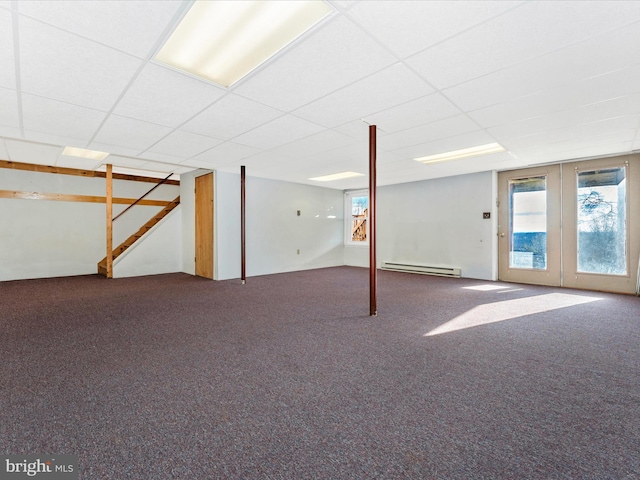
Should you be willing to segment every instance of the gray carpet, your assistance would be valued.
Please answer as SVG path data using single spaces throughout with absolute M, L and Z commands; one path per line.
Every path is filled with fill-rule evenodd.
M 251 278 L 244 287 L 237 281 L 214 282 L 181 274 L 112 280 L 91 276 L 0 283 L 0 454 L 78 454 L 81 478 L 146 479 L 186 478 L 281 479 L 388 479 L 632 479 L 640 478 L 640 299 L 628 296 L 386 272 L 379 272 L 379 316 L 368 317 L 368 270 L 343 267 Z

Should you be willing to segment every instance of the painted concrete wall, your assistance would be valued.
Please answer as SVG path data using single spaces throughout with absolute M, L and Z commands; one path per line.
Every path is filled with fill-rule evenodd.
M 463 277 L 493 280 L 497 279 L 496 263 L 497 253 L 497 209 L 496 205 L 497 191 L 496 173 L 492 172 L 479 173 L 382 187 L 378 188 L 378 220 L 377 253 L 378 265 L 383 261 L 393 261 L 428 265 L 461 267 Z M 345 264 L 368 267 L 368 249 L 360 247 L 345 247 Z M 491 219 L 483 219 L 483 212 L 491 212 Z
M 106 236 L 105 229 L 105 205 L 98 203 L 82 203 L 38 200 L 0 199 L 0 280 L 7 280 L 93 274 L 97 273 L 97 264 L 105 255 Z M 0 173 L 0 189 L 33 192 L 105 196 L 105 179 L 92 178 L 25 171 L 2 169 Z M 135 231 L 162 207 L 135 206 L 115 223 L 114 246 Z M 114 197 L 138 198 L 154 184 L 114 180 Z M 149 198 L 162 199 L 174 199 L 178 194 L 179 186 L 160 186 Z M 126 207 L 114 204 L 114 216 Z

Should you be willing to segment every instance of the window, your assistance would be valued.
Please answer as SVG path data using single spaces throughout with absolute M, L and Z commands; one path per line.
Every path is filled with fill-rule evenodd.
M 368 213 L 369 199 L 367 190 L 362 190 L 358 191 L 348 192 L 345 195 L 345 244 L 350 245 L 368 245 L 368 233 L 369 229 L 368 222 Z

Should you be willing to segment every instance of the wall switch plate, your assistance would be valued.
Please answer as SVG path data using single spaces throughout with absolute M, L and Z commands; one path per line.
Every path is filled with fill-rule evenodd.
M 301 216 L 301 210 L 297 210 L 297 216 Z

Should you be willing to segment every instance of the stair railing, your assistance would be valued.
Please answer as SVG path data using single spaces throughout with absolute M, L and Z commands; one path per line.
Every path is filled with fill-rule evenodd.
M 160 186 L 166 182 L 173 174 L 174 173 L 170 173 L 168 176 L 163 179 L 140 197 L 131 204 L 128 206 L 121 212 L 116 216 L 114 217 L 112 221 L 116 220 L 120 217 L 126 212 L 138 203 L 153 191 Z

